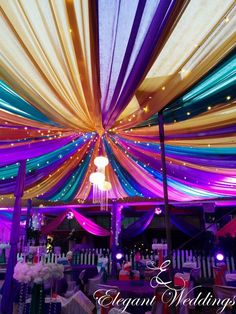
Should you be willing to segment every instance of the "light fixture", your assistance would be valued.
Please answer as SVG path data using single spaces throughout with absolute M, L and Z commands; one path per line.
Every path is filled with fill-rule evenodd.
M 98 156 L 94 159 L 94 163 L 97 168 L 96 172 L 91 173 L 89 179 L 89 180 L 93 185 L 93 203 L 100 203 L 100 209 L 103 210 L 108 210 L 108 192 L 112 187 L 110 182 L 105 180 L 105 167 L 108 165 L 109 161 L 107 157 L 103 156 Z
M 69 211 L 66 216 L 67 216 L 68 221 L 69 220 L 71 220 L 75 217 L 74 216 L 73 212 Z
M 100 182 L 98 185 L 99 190 L 102 191 L 107 191 L 111 190 L 112 187 L 110 182 L 108 181 L 103 181 L 105 182 Z
M 221 253 L 217 253 L 216 256 L 217 261 L 223 261 L 224 259 L 224 255 Z
M 105 180 L 105 174 L 101 172 L 93 172 L 92 174 L 91 172 L 89 179 L 90 183 L 97 185 L 103 183 Z
M 103 156 L 99 156 L 94 159 L 94 163 L 99 169 L 101 168 L 105 168 L 108 164 L 109 162 L 107 157 Z
M 155 214 L 160 215 L 162 212 L 163 211 L 159 208 L 155 208 Z
M 116 255 L 116 259 L 119 260 L 121 260 L 123 258 L 123 254 L 121 253 L 117 253 Z

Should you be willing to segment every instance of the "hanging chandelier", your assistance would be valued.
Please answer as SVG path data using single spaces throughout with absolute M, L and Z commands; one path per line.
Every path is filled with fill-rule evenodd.
M 96 167 L 97 167 L 96 172 L 91 173 L 89 179 L 90 182 L 93 186 L 93 203 L 100 203 L 100 209 L 104 211 L 108 211 L 108 200 L 109 196 L 108 193 L 112 188 L 112 184 L 108 181 L 106 181 L 105 174 L 105 167 L 108 165 L 109 161 L 107 157 L 103 156 L 99 156 L 94 159 L 94 163 Z

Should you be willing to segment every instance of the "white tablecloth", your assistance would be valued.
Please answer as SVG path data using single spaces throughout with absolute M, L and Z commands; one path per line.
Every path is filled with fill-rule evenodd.
M 236 273 L 229 273 L 225 275 L 226 281 L 236 281 Z
M 167 244 L 155 243 L 153 244 L 152 245 L 152 250 L 167 250 Z
M 197 268 L 197 263 L 195 262 L 185 262 L 184 264 L 183 262 L 183 267 L 188 268 Z
M 90 314 L 92 313 L 95 306 L 94 305 L 80 290 L 71 297 L 72 298 L 66 299 L 62 297 L 58 297 L 62 305 L 62 314 Z

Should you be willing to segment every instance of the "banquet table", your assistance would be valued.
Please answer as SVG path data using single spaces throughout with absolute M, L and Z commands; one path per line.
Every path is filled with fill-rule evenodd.
M 141 281 L 135 280 L 120 281 L 118 280 L 108 280 L 107 285 L 111 286 L 115 286 L 119 288 L 119 291 L 122 298 L 150 298 L 150 301 L 154 296 L 155 289 L 152 288 L 149 281 L 139 280 Z M 126 311 L 131 313 L 134 314 L 140 314 L 140 307 L 130 306 L 129 306 Z M 142 306 L 142 313 L 146 313 L 145 312 L 150 310 L 152 306 Z
M 118 287 L 122 297 L 126 298 L 135 297 L 148 298 L 152 298 L 154 295 L 154 289 L 150 286 L 150 282 L 148 281 L 128 280 L 124 281 L 114 280 L 108 280 L 107 284 L 109 285 Z
M 228 286 L 236 287 L 236 272 L 232 272 L 234 273 L 227 273 L 225 276 L 226 281 Z

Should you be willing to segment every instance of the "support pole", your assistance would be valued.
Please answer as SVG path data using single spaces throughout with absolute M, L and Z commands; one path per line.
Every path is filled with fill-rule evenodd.
M 32 201 L 33 200 L 29 199 L 27 201 L 27 210 L 26 219 L 25 232 L 25 236 L 24 245 L 27 246 L 28 240 L 28 231 L 30 219 L 30 215 L 32 207 Z
M 13 298 L 15 290 L 13 284 L 13 277 L 14 269 L 17 259 L 17 255 L 18 245 L 20 234 L 20 228 L 21 206 L 21 199 L 23 195 L 24 191 L 25 178 L 26 168 L 26 159 L 20 162 L 14 195 L 15 197 L 14 210 L 13 214 L 11 230 L 10 243 L 11 247 L 8 261 L 7 266 L 6 276 L 3 288 L 2 298 L 1 305 L 1 313 L 5 314 L 9 314 L 13 313 Z
M 167 174 L 166 166 L 165 147 L 164 121 L 163 114 L 163 113 L 162 111 L 158 113 L 159 131 L 160 142 L 161 152 L 161 158 L 162 170 L 163 190 L 164 197 L 165 213 L 165 223 L 166 229 L 167 245 L 167 249 L 168 257 L 171 261 L 172 259 L 172 247 L 171 230 L 170 215 L 170 211 L 168 195 Z
M 111 250 L 112 264 L 112 268 L 111 273 L 112 277 L 116 277 L 117 271 L 117 265 L 116 256 L 119 245 L 119 236 L 121 229 L 121 218 L 122 208 L 120 205 L 114 204 L 113 204 L 111 212 Z

